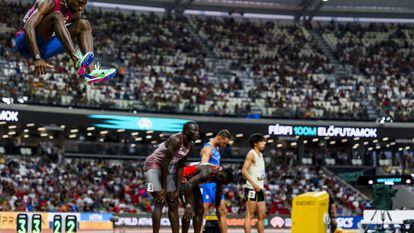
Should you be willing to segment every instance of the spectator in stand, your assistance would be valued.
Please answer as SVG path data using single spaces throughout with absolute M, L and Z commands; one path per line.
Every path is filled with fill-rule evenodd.
M 5 30 L 0 30 L 5 47 L 0 50 L 5 64 L 0 82 L 0 95 L 11 99 L 15 102 L 23 100 L 35 104 L 42 104 L 97 108 L 135 109 L 148 111 L 189 113 L 219 115 L 248 115 L 253 113 L 270 117 L 344 119 L 357 118 L 362 119 L 366 118 L 365 110 L 358 105 L 361 101 L 360 96 L 354 98 L 351 90 L 342 90 L 338 93 L 338 87 L 324 76 L 333 71 L 329 61 L 318 48 L 315 41 L 303 26 L 291 25 L 281 26 L 272 21 L 262 22 L 215 18 L 201 18 L 113 12 L 105 12 L 90 10 L 84 13 L 95 27 L 94 34 L 97 56 L 103 57 L 105 63 L 112 63 L 120 67 L 120 77 L 107 85 L 88 86 L 75 79 L 75 72 L 68 64 L 68 56 L 57 56 L 53 64 L 58 64 L 51 74 L 41 77 L 31 75 L 32 64 L 24 61 L 11 52 L 14 43 L 12 33 L 19 25 L 8 17 L 0 18 L 0 25 Z M 1 2 L 0 12 L 7 16 L 14 12 L 23 15 L 21 4 Z M 217 80 L 218 70 L 210 64 L 212 59 L 221 64 L 234 74 L 231 78 Z M 206 53 L 205 43 L 213 47 L 211 53 Z M 193 25 L 197 26 L 199 34 L 191 33 Z M 113 34 L 111 38 L 104 35 Z M 132 25 L 143 25 L 137 28 Z
M 20 157 L 18 160 L 12 157 L 5 157 L 0 160 L 0 210 L 5 211 L 64 211 L 134 213 L 151 213 L 154 204 L 146 191 L 143 169 L 134 162 L 114 162 L 91 160 L 69 159 L 63 159 L 56 163 L 43 157 L 32 156 L 28 158 Z M 334 176 L 329 175 L 322 171 L 316 172 L 316 167 L 306 167 L 294 165 L 285 172 L 279 166 L 267 168 L 267 185 L 265 185 L 265 199 L 269 214 L 290 214 L 292 197 L 302 193 L 315 190 L 328 189 L 335 194 L 334 198 L 338 205 L 338 215 L 361 214 L 363 209 L 369 207 L 370 203 L 354 191 L 339 183 Z M 235 180 L 224 189 L 226 204 L 230 214 L 243 214 L 245 210 L 243 194 L 244 181 L 241 174 L 235 174 Z M 226 165 L 241 173 L 241 165 L 234 165 Z
M 357 75 L 349 80 L 363 80 L 368 85 L 378 105 L 391 117 L 396 120 L 406 121 L 414 119 L 414 100 L 412 67 L 414 63 L 414 43 L 411 41 L 414 34 L 413 26 L 409 24 L 382 24 L 378 23 L 364 24 L 355 23 L 339 24 L 333 22 L 328 26 L 321 26 L 318 28 L 334 50 L 336 57 L 340 61 Z

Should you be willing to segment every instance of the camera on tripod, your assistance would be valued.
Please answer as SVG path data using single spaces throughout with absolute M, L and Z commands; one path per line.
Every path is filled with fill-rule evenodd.
M 414 233 L 414 215 L 410 212 L 402 210 L 393 210 L 393 202 L 392 198 L 396 196 L 398 189 L 394 188 L 395 185 L 412 185 L 414 182 L 413 176 L 407 175 L 394 175 L 390 176 L 363 176 L 359 177 L 358 182 L 359 185 L 368 186 L 372 186 L 372 198 L 375 209 L 374 211 L 370 210 L 364 210 L 364 217 L 361 223 L 364 233 L 373 232 L 378 233 L 387 232 L 391 232 Z

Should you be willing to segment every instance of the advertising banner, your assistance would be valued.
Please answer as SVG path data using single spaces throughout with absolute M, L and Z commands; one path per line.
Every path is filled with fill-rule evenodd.
M 72 125 L 78 127 L 88 127 L 93 126 L 105 129 L 148 130 L 163 132 L 176 132 L 180 131 L 182 126 L 185 122 L 192 121 L 198 122 L 201 130 L 215 132 L 224 128 L 228 129 L 232 132 L 238 133 L 249 134 L 257 132 L 277 137 L 284 136 L 347 138 L 352 138 L 356 137 L 370 139 L 385 137 L 400 139 L 408 139 L 412 140 L 413 136 L 412 131 L 414 128 L 414 124 L 404 123 L 388 123 L 384 125 L 380 125 L 373 122 L 335 121 L 299 120 L 265 119 L 257 119 L 231 118 L 213 117 L 184 115 L 158 114 L 140 114 L 108 112 L 108 113 L 89 110 L 79 110 L 48 107 L 39 107 L 33 106 L 23 107 L 19 105 L 7 105 L 9 106 L 0 108 L 0 122 L 6 122 L 6 124 L 16 124 L 16 122 L 23 124 L 30 123 L 41 124 Z
M 19 116 L 19 112 L 18 111 L 2 110 L 0 112 L 0 121 L 13 122 L 17 122 L 19 121 L 18 114 Z
M 79 229 L 82 230 L 111 230 L 113 229 L 113 225 L 112 222 L 98 222 L 84 221 L 82 222 L 83 221 L 79 222 Z
M 115 223 L 115 227 L 124 228 L 131 228 L 148 227 L 152 227 L 152 219 L 150 215 L 121 214 L 113 214 L 120 219 Z M 264 223 L 266 228 L 291 228 L 291 218 L 287 216 L 281 216 L 271 215 L 266 218 Z M 245 221 L 244 216 L 228 216 L 227 221 L 229 228 L 239 228 L 244 226 Z M 170 227 L 170 222 L 167 216 L 161 217 L 161 227 Z M 256 223 L 257 219 L 253 219 L 251 223 L 253 227 Z
M 115 214 L 112 216 L 118 217 L 118 221 L 114 223 L 116 227 L 127 228 L 152 227 L 152 220 L 151 215 L 147 215 L 127 214 Z M 161 220 L 161 227 L 165 227 L 170 226 L 170 222 L 167 217 L 162 217 Z
M 17 216 L 18 214 L 22 214 L 24 212 L 0 212 L 0 229 L 16 229 L 17 220 Z M 28 221 L 30 222 L 33 215 L 34 214 L 40 214 L 42 219 L 42 225 L 44 229 L 49 229 L 48 226 L 49 226 L 48 219 L 48 213 L 39 213 L 34 212 L 30 213 L 24 213 L 28 215 Z
M 332 125 L 328 126 L 305 126 L 297 125 L 295 126 L 274 124 L 276 125 L 268 125 L 268 135 L 285 136 L 296 136 L 319 137 L 343 137 L 341 138 L 348 137 L 373 138 L 378 137 L 378 128 L 373 128 L 347 127 L 340 127 Z
M 113 214 L 120 219 L 114 224 L 118 228 L 129 228 L 152 227 L 152 220 L 150 215 L 121 214 Z M 285 216 L 271 215 L 267 216 L 264 222 L 265 228 L 276 229 L 290 229 L 292 224 L 290 216 Z M 358 229 L 358 223 L 362 220 L 362 216 L 338 216 L 337 219 L 338 227 L 345 229 Z M 245 221 L 244 216 L 240 215 L 238 216 L 228 216 L 227 223 L 229 228 L 243 228 Z M 161 227 L 170 227 L 170 223 L 167 216 L 161 217 Z M 257 219 L 253 219 L 251 222 L 252 227 L 257 223 Z
M 110 220 L 114 214 L 110 213 L 80 213 L 80 217 L 79 228 L 82 230 L 110 230 L 113 228 L 113 224 Z
M 138 130 L 149 130 L 167 132 L 176 132 L 181 131 L 184 124 L 190 120 L 179 119 L 167 118 L 143 117 L 128 116 L 110 115 L 89 115 L 88 117 L 91 119 L 98 119 L 102 121 L 102 123 L 97 123 L 93 125 L 101 128 L 115 129 Z
M 42 223 L 43 229 L 53 229 L 53 219 L 55 215 L 61 215 L 63 220 L 69 215 L 73 215 L 77 217 L 79 223 L 78 225 L 80 230 L 111 230 L 113 226 L 110 220 L 113 216 L 118 217 L 118 221 L 114 223 L 116 228 L 140 228 L 145 227 L 150 228 L 152 225 L 152 219 L 150 214 L 122 214 L 100 213 L 25 213 L 29 216 L 29 220 L 35 214 L 40 214 L 42 217 Z M 264 222 L 265 228 L 272 229 L 290 229 L 292 224 L 290 216 L 285 216 L 271 215 L 266 217 Z M 16 229 L 17 215 L 24 212 L 0 212 L 0 229 L 5 229 L 9 230 Z M 362 216 L 339 216 L 337 219 L 338 227 L 344 229 L 357 229 L 359 223 L 362 219 Z M 242 228 L 244 225 L 244 216 L 240 215 L 238 216 L 229 216 L 227 221 L 229 228 Z M 167 216 L 163 216 L 161 219 L 161 228 L 167 228 L 171 226 Z M 251 222 L 252 226 L 256 224 L 257 219 L 253 219 Z
M 80 213 L 80 219 L 81 221 L 98 222 L 103 222 L 110 221 L 110 220 L 113 215 L 112 213 L 89 213 L 85 212 L 87 213 Z
M 361 221 L 363 219 L 362 216 L 340 216 L 336 218 L 337 224 L 338 224 L 338 228 L 347 229 L 358 229 L 358 225 Z

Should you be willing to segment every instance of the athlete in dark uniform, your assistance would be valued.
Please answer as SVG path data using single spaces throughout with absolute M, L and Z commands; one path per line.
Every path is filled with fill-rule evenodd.
M 194 122 L 188 122 L 183 127 L 182 132 L 171 136 L 164 142 L 160 144 L 156 150 L 145 161 L 144 168 L 147 186 L 147 191 L 154 197 L 155 203 L 155 207 L 152 213 L 153 227 L 153 232 L 158 233 L 160 228 L 160 223 L 162 210 L 167 199 L 168 208 L 168 215 L 173 233 L 179 233 L 178 199 L 178 188 L 180 184 L 183 171 L 186 160 L 189 154 L 191 154 L 194 148 L 194 142 L 199 136 L 199 126 Z
M 216 213 L 219 220 L 220 220 L 220 212 L 219 208 L 223 192 L 223 185 L 230 183 L 233 179 L 233 173 L 231 169 L 223 169 L 219 166 L 200 163 L 201 164 L 186 166 L 184 169 L 182 177 L 182 184 L 180 190 L 180 197 L 185 208 L 185 212 L 182 221 L 182 233 L 187 233 L 189 229 L 191 219 L 193 219 L 194 233 L 200 233 L 201 231 L 204 211 L 202 195 L 198 185 L 209 182 L 214 182 L 217 188 L 215 194 L 215 205 L 217 209 Z

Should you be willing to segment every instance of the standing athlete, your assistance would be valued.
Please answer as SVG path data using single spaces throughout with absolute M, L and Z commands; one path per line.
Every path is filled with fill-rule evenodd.
M 152 213 L 153 229 L 153 233 L 158 233 L 160 228 L 160 223 L 162 211 L 166 201 L 168 208 L 168 215 L 173 233 L 179 233 L 178 199 L 178 188 L 180 185 L 183 171 L 186 160 L 189 154 L 191 154 L 194 148 L 194 141 L 198 139 L 199 135 L 199 126 L 194 122 L 187 122 L 183 127 L 182 132 L 171 136 L 164 142 L 160 144 L 153 153 L 145 160 L 144 169 L 147 186 L 147 190 L 153 197 L 155 201 L 155 207 Z
M 16 34 L 16 50 L 24 57 L 34 60 L 35 72 L 36 76 L 45 74 L 47 69 L 54 67 L 44 60 L 66 51 L 73 63 L 79 76 L 84 75 L 87 83 L 93 83 L 107 80 L 115 76 L 117 69 L 100 69 L 99 62 L 95 66 L 94 70 L 91 65 L 94 59 L 93 48 L 92 28 L 88 20 L 81 18 L 81 14 L 87 4 L 87 0 L 37 0 L 25 15 L 21 29 Z M 73 40 L 77 40 L 81 51 L 75 49 Z
M 245 233 L 251 233 L 251 220 L 255 215 L 256 212 L 258 216 L 257 227 L 258 233 L 264 233 L 264 219 L 266 215 L 266 208 L 264 196 L 264 181 L 266 176 L 265 169 L 265 164 L 262 152 L 264 149 L 266 144 L 266 140 L 262 134 L 252 134 L 249 139 L 249 143 L 252 149 L 248 153 L 245 160 L 242 170 L 242 176 L 246 179 L 246 183 L 244 192 L 246 200 L 246 213 L 244 229 L 245 229 Z
M 194 233 L 201 233 L 204 212 L 202 196 L 198 185 L 207 182 L 214 182 L 217 186 L 215 201 L 215 205 L 218 210 L 220 205 L 223 191 L 223 185 L 230 183 L 233 179 L 233 173 L 231 169 L 223 169 L 219 166 L 199 163 L 199 164 L 185 166 L 182 177 L 182 184 L 180 190 L 180 195 L 185 211 L 182 221 L 182 233 L 188 233 L 190 225 L 190 220 L 193 219 Z M 215 211 L 219 220 L 220 218 L 220 211 Z
M 221 156 L 219 152 L 219 147 L 224 148 L 230 143 L 231 135 L 229 131 L 224 129 L 218 132 L 216 136 L 206 143 L 201 151 L 201 163 L 208 163 L 219 166 L 220 162 Z M 216 183 L 205 183 L 200 186 L 203 198 L 204 208 L 204 217 L 208 211 L 211 205 L 216 203 L 215 199 L 216 197 Z M 220 206 L 219 211 L 220 211 L 219 226 L 221 233 L 227 233 L 227 210 L 225 205 L 224 198 L 221 198 Z

